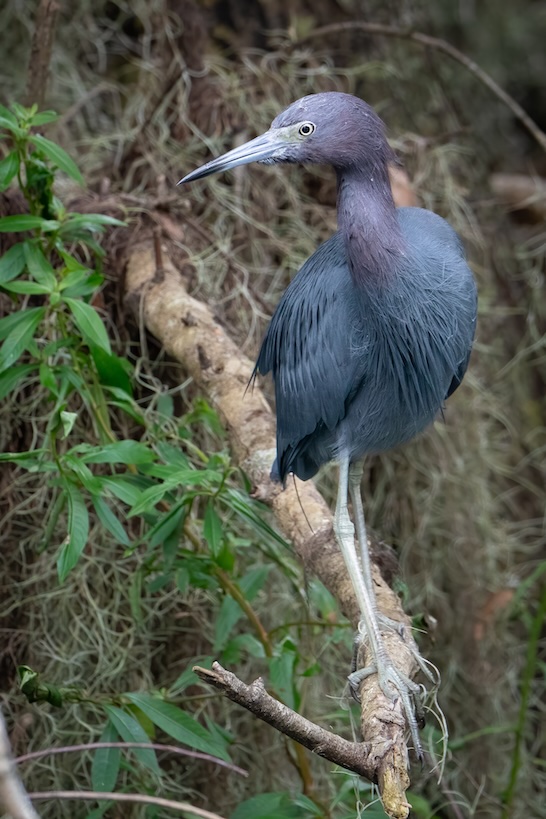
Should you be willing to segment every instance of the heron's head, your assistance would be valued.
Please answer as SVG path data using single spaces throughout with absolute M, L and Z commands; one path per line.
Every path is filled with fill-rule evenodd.
M 303 97 L 292 104 L 274 119 L 269 130 L 252 140 L 211 161 L 185 176 L 179 183 L 184 183 L 255 161 L 270 164 L 275 162 L 326 164 L 340 170 L 354 166 L 383 163 L 392 159 L 392 152 L 386 140 L 383 122 L 369 105 L 355 96 L 338 92 L 326 92 Z

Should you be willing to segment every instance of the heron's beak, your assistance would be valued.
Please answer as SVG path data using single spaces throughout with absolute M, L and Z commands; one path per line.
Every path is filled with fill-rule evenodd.
M 276 153 L 281 151 L 286 145 L 286 140 L 279 138 L 279 131 L 270 130 L 261 135 L 209 162 L 185 176 L 176 184 L 181 184 L 205 177 L 214 173 L 226 171 L 241 165 L 274 158 Z

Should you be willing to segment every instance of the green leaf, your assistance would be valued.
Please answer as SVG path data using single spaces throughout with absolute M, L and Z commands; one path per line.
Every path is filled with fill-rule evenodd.
M 43 227 L 48 221 L 39 216 L 28 214 L 17 214 L 0 218 L 0 233 L 25 231 Z
M 217 556 L 221 547 L 223 534 L 222 523 L 214 507 L 212 499 L 209 499 L 205 512 L 203 524 L 203 535 L 209 546 L 213 556 Z
M 62 225 L 60 233 L 63 237 L 76 236 L 80 236 L 86 233 L 102 233 L 105 226 L 125 226 L 126 223 L 115 218 L 101 214 L 79 214 L 69 213 Z
M 4 105 L 0 105 L 0 126 L 7 129 L 11 131 L 19 132 L 20 130 L 17 119 L 12 112 L 8 110 Z
M 63 438 L 67 438 L 73 428 L 74 424 L 78 417 L 78 414 L 74 412 L 69 412 L 64 410 L 60 412 L 60 420 L 62 425 L 63 431 Z
M 55 143 L 38 134 L 29 134 L 29 141 L 37 148 L 52 162 L 61 170 L 81 185 L 85 187 L 85 182 L 77 166 L 70 156 L 59 146 Z
M 0 340 L 8 337 L 20 324 L 24 324 L 28 321 L 30 316 L 34 316 L 39 312 L 42 316 L 44 312 L 44 307 L 36 307 L 17 311 L 6 316 L 0 319 Z
M 291 650 L 287 650 L 283 644 L 281 649 L 282 653 L 278 656 L 271 658 L 269 662 L 269 673 L 271 685 L 275 692 L 285 704 L 293 710 L 297 710 L 297 694 L 294 682 L 294 674 L 297 657 L 296 652 Z
M 222 602 L 218 614 L 215 620 L 215 627 L 213 648 L 213 652 L 217 654 L 223 650 L 229 638 L 233 628 L 238 621 L 243 615 L 242 610 L 238 604 L 233 598 L 226 596 Z
M 303 819 L 301 810 L 294 805 L 292 800 L 286 793 L 264 793 L 249 799 L 239 805 L 231 815 L 229 819 Z
M 91 780 L 93 790 L 103 792 L 110 792 L 114 789 L 120 769 L 121 753 L 121 748 L 102 748 L 96 750 L 93 755 L 91 770 Z M 115 742 L 119 741 L 119 735 L 111 721 L 108 721 L 100 738 L 99 742 Z
M 100 496 L 92 496 L 92 501 L 98 517 L 103 526 L 111 533 L 118 542 L 127 547 L 131 547 L 131 542 L 123 526 L 110 507 Z
M 55 121 L 59 118 L 56 112 L 52 110 L 47 110 L 42 112 L 36 113 L 31 119 L 31 126 L 35 127 L 50 123 Z
M 19 168 L 19 158 L 16 151 L 11 151 L 5 158 L 0 161 L 0 191 L 4 191 L 9 185 L 14 177 L 17 173 Z
M 230 760 L 224 745 L 219 741 L 212 738 L 209 732 L 192 717 L 176 706 L 145 693 L 129 693 L 124 695 L 133 703 L 159 728 L 167 734 L 180 742 L 203 752 L 211 754 L 225 760 Z
M 173 506 L 165 515 L 164 514 L 148 533 L 147 537 L 150 547 L 153 548 L 159 544 L 164 542 L 183 522 L 187 513 L 187 508 L 183 501 Z
M 113 706 L 106 705 L 105 709 L 114 727 L 125 742 L 133 742 L 146 743 L 150 741 L 146 732 L 138 720 L 120 708 Z M 157 760 L 155 750 L 151 748 L 147 749 L 135 748 L 133 752 L 140 763 L 157 775 L 160 775 L 160 769 Z
M 109 463 L 140 464 L 153 462 L 155 459 L 155 453 L 145 444 L 131 439 L 127 439 L 102 446 L 93 446 L 87 454 L 80 445 L 77 450 L 81 455 L 81 460 L 86 463 Z
M 32 277 L 38 282 L 48 286 L 49 290 L 55 289 L 57 281 L 53 267 L 46 258 L 42 250 L 36 241 L 26 241 L 24 244 L 24 249 L 26 265 Z
M 24 268 L 25 262 L 24 243 L 19 242 L 4 253 L 0 259 L 0 284 L 4 282 L 10 281 L 20 275 Z
M 131 381 L 128 374 L 134 370 L 128 361 L 115 355 L 107 354 L 101 347 L 91 346 L 91 354 L 100 379 L 101 384 L 115 388 L 119 388 L 132 398 L 133 393 Z
M 102 477 L 101 480 L 103 487 L 109 490 L 116 497 L 124 503 L 131 506 L 137 503 L 141 496 L 143 489 L 132 476 L 116 475 Z
M 36 371 L 36 366 L 33 364 L 26 364 L 13 367 L 11 367 L 0 375 L 0 400 L 1 400 L 11 393 L 22 380 L 32 373 Z
M 87 542 L 89 527 L 89 514 L 83 497 L 78 488 L 73 484 L 65 481 L 64 488 L 67 496 L 68 506 L 68 535 L 61 547 L 57 562 L 58 577 L 62 584 L 67 576 L 77 563 Z
M 11 281 L 13 282 L 4 283 L 2 286 L 5 291 L 22 294 L 38 294 L 45 295 L 51 293 L 51 288 L 33 281 Z
M 41 307 L 22 311 L 19 315 L 18 320 L 12 322 L 11 330 L 0 349 L 0 372 L 2 372 L 15 363 L 32 339 L 37 328 L 45 314 L 45 307 Z M 10 316 L 1 321 L 14 318 Z
M 96 310 L 85 302 L 66 297 L 63 299 L 70 309 L 76 325 L 87 343 L 91 345 L 96 345 L 111 354 L 110 342 L 104 325 Z
M 268 565 L 258 567 L 247 572 L 239 581 L 239 586 L 246 600 L 251 601 L 254 599 L 259 590 L 263 587 L 271 566 Z

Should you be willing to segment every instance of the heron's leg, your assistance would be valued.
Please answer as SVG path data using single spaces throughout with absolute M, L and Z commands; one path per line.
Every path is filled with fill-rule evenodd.
M 367 536 L 361 492 L 361 482 L 363 474 L 363 465 L 362 460 L 349 465 L 349 488 L 355 519 L 356 532 L 360 547 L 360 552 L 363 574 L 370 594 L 375 601 L 373 585 L 373 579 L 371 563 L 367 542 Z
M 375 607 L 375 597 L 372 568 L 368 544 L 361 490 L 361 484 L 363 473 L 363 461 L 358 461 L 349 465 L 349 489 L 355 520 L 356 532 L 360 548 L 360 553 L 363 575 Z M 395 631 L 403 636 L 405 628 L 403 624 L 377 611 L 379 624 Z
M 357 557 L 354 538 L 355 528 L 350 518 L 348 508 L 349 472 L 349 456 L 345 455 L 340 459 L 338 492 L 334 520 L 334 532 L 345 562 L 353 587 L 372 653 L 378 668 L 382 660 L 386 662 L 386 654 L 382 642 L 375 609 L 375 601 L 372 590 L 365 578 Z
M 344 455 L 340 460 L 340 468 L 338 492 L 334 522 L 334 531 L 348 571 L 359 607 L 373 662 L 373 670 L 377 671 L 379 685 L 384 694 L 392 699 L 398 692 L 417 754 L 422 755 L 415 712 L 414 700 L 420 695 L 420 687 L 397 670 L 387 653 L 380 632 L 371 577 L 371 562 L 369 557 L 361 498 L 355 513 L 362 536 L 361 545 L 364 563 L 368 568 L 369 580 L 366 580 L 357 557 L 354 538 L 355 530 L 348 511 L 348 501 L 350 465 L 348 455 Z M 367 669 L 360 672 L 362 678 L 372 672 Z M 351 495 L 357 478 L 352 478 Z M 353 493 L 360 495 L 359 485 L 358 492 Z M 362 511 L 359 517 L 358 508 Z M 356 470 L 353 475 L 359 475 Z

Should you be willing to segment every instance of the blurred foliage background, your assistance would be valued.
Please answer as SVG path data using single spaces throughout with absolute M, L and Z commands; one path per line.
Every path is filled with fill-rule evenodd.
M 159 225 L 195 296 L 207 301 L 247 353 L 253 355 L 281 293 L 304 259 L 335 229 L 335 183 L 326 169 L 255 167 L 178 192 L 174 183 L 194 166 L 265 129 L 279 110 L 303 94 L 339 89 L 360 95 L 377 108 L 422 204 L 446 216 L 464 238 L 481 293 L 478 336 L 467 379 L 432 429 L 404 449 L 367 461 L 367 511 L 370 527 L 399 552 L 406 606 L 424 627 L 420 648 L 443 672 L 440 700 L 450 728 L 449 753 L 441 785 L 427 769 L 413 771 L 412 817 L 546 817 L 544 704 L 545 486 L 544 204 L 539 185 L 523 207 L 507 208 L 492 175 L 519 174 L 533 185 L 546 174 L 546 154 L 503 104 L 462 65 L 404 39 L 369 36 L 355 29 L 312 36 L 318 26 L 361 20 L 422 31 L 447 40 L 479 64 L 546 130 L 546 5 L 528 0 L 463 1 L 248 0 L 76 0 L 60 4 L 44 106 L 60 114 L 44 133 L 75 158 L 88 186 L 85 194 L 65 172 L 55 174 L 54 195 L 74 211 L 100 210 L 108 196 L 117 202 L 113 215 L 127 221 L 84 246 L 72 233 L 64 237 L 66 251 L 100 275 L 81 295 L 102 316 L 115 355 L 131 380 L 130 398 L 109 391 L 73 304 L 59 357 L 59 329 L 48 325 L 21 361 L 41 363 L 61 381 L 61 369 L 75 349 L 85 372 L 60 403 L 46 372 L 29 371 L 2 396 L 1 450 L 13 455 L 51 446 L 53 422 L 67 424 L 61 450 L 69 481 L 87 510 L 89 538 L 71 571 L 58 573 L 59 550 L 80 506 L 56 504 L 61 491 L 49 472 L 11 460 L 0 477 L 1 623 L 0 680 L 15 753 L 120 736 L 166 736 L 168 724 L 120 694 L 151 691 L 205 725 L 207 749 L 227 754 L 251 773 L 247 780 L 197 759 L 126 755 L 110 762 L 120 790 L 162 793 L 237 819 L 247 816 L 355 816 L 355 802 L 373 802 L 371 788 L 300 752 L 262 725 L 197 685 L 190 666 L 218 657 L 247 681 L 263 673 L 282 698 L 316 721 L 350 733 L 350 713 L 340 701 L 352 641 L 349 629 L 323 587 L 303 575 L 262 509 L 249 499 L 245 477 L 230 460 L 218 420 L 195 388 L 122 308 L 122 262 L 132 235 Z M 5 0 L 0 11 L 0 103 L 34 103 L 28 68 L 36 2 Z M 27 761 L 22 775 L 29 790 L 87 788 L 100 777 L 90 752 Z M 167 809 L 51 802 L 40 806 L 43 817 L 171 816 Z M 70 447 L 86 445 L 95 480 L 126 476 L 128 489 L 109 495 L 111 515 L 92 504 L 94 482 L 67 457 Z M 62 707 L 29 704 L 18 687 L 16 668 L 22 663 L 65 692 Z M 133 439 L 148 448 L 136 465 L 118 449 L 101 459 L 94 448 Z M 24 290 L 0 294 L 2 316 L 35 303 Z M 15 182 L 0 195 L 0 217 L 25 210 Z M 111 438 L 99 429 L 93 400 L 102 395 Z M 319 478 L 321 490 L 332 498 L 335 473 L 327 467 Z M 186 470 L 179 486 L 164 485 L 174 469 Z M 429 725 L 426 741 L 433 752 L 439 731 Z M 9 234 L 0 234 L 3 251 L 13 242 Z M 364 815 L 383 816 L 377 803 Z

